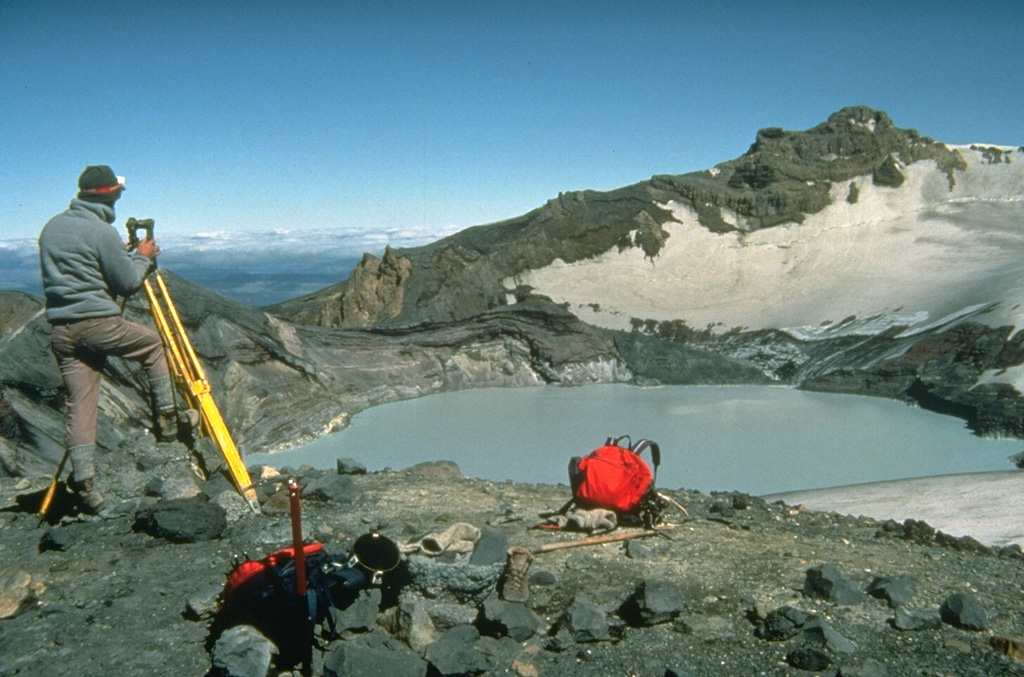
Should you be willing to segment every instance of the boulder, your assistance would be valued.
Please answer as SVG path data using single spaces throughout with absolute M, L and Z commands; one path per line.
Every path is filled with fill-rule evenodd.
M 411 677 L 425 677 L 428 672 L 428 664 L 425 660 L 405 646 L 383 633 L 376 632 L 351 640 L 333 643 L 324 660 L 323 671 L 324 677 L 389 677 L 401 675 Z
M 860 603 L 866 600 L 866 595 L 854 584 L 842 576 L 835 564 L 825 564 L 807 570 L 803 591 L 807 597 L 825 599 L 839 604 L 850 605 Z
M 912 578 L 908 576 L 881 576 L 873 579 L 866 590 L 868 594 L 876 598 L 886 600 L 890 607 L 896 608 L 905 605 L 914 595 L 916 591 L 916 586 Z
M 0 619 L 12 618 L 33 602 L 37 600 L 46 588 L 45 584 L 22 569 L 9 569 L 0 573 Z
M 479 625 L 490 635 L 497 637 L 509 637 L 518 642 L 526 641 L 535 635 L 542 629 L 544 622 L 530 608 L 523 604 L 506 602 L 495 598 L 490 598 L 483 604 Z
M 636 627 L 645 627 L 673 621 L 677 617 L 683 612 L 685 603 L 685 596 L 681 588 L 671 583 L 663 581 L 642 581 L 631 596 L 622 605 L 619 610 L 619 616 L 630 625 Z
M 937 609 L 929 610 L 917 610 L 909 609 L 904 606 L 896 607 L 895 615 L 892 621 L 892 626 L 899 630 L 906 631 L 935 630 L 941 628 L 942 624 L 942 617 Z
M 218 677 L 268 677 L 271 673 L 272 662 L 277 653 L 277 647 L 257 630 L 251 626 L 239 625 L 226 630 L 213 645 L 211 652 L 213 674 Z
M 754 633 L 758 638 L 770 641 L 784 641 L 797 635 L 801 629 L 813 616 L 790 606 L 784 606 L 769 612 L 761 623 L 759 623 Z
M 184 543 L 218 539 L 227 527 L 227 522 L 224 509 L 219 505 L 209 502 L 203 495 L 192 498 L 176 499 L 161 502 L 151 507 L 142 508 L 136 515 L 134 529 L 138 531 L 176 543 Z
M 446 676 L 476 675 L 486 671 L 490 666 L 486 656 L 477 651 L 476 644 L 482 637 L 475 627 L 470 625 L 455 626 L 446 632 L 436 641 L 427 646 L 424 652 L 424 657 L 438 674 Z
M 989 626 L 988 615 L 974 596 L 969 592 L 956 592 L 947 597 L 940 607 L 940 613 L 943 621 L 958 628 L 976 631 L 986 630 Z

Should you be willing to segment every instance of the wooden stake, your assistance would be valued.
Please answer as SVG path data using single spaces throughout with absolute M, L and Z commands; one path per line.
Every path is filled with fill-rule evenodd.
M 627 540 L 631 538 L 639 538 L 651 536 L 661 533 L 662 529 L 655 530 L 643 530 L 627 532 L 610 533 L 579 539 L 549 543 L 538 547 L 531 550 L 532 553 L 537 554 L 561 549 L 596 545 Z

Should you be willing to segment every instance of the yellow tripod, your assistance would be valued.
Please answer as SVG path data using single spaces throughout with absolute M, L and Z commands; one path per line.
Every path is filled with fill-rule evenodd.
M 152 276 L 155 286 L 148 278 L 144 282 L 144 287 L 158 332 L 164 344 L 171 373 L 189 408 L 196 410 L 201 414 L 200 434 L 211 438 L 218 448 L 226 463 L 238 490 L 254 512 L 259 513 L 260 507 L 252 481 L 211 393 L 210 384 L 187 335 L 161 274 L 158 270 Z M 148 238 L 152 238 L 153 219 L 137 220 L 130 217 L 126 225 L 129 235 L 129 250 L 135 249 L 139 241 L 138 230 L 145 230 Z

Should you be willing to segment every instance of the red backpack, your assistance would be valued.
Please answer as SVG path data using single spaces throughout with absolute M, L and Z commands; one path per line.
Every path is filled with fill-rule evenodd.
M 654 488 L 657 470 L 660 463 L 660 446 L 656 443 L 643 438 L 633 445 L 628 435 L 617 438 L 608 438 L 605 444 L 584 457 L 573 457 L 569 464 L 569 475 L 573 498 L 563 511 L 573 504 L 585 509 L 602 508 L 615 511 L 620 517 L 634 517 L 648 527 L 656 523 L 661 511 L 659 498 Z M 649 448 L 653 463 L 653 471 L 641 457 L 643 450 Z M 621 444 L 624 439 L 627 445 Z
M 338 558 L 325 552 L 322 542 L 303 544 L 307 582 L 307 597 L 302 599 L 298 593 L 294 547 L 283 548 L 257 560 L 246 559 L 235 564 L 228 576 L 220 597 L 220 604 L 211 626 L 207 642 L 208 649 L 224 631 L 235 625 L 251 625 L 276 644 L 279 652 L 276 662 L 281 667 L 289 667 L 305 659 L 313 642 L 312 624 L 326 621 L 325 634 L 329 639 L 335 633 L 330 608 L 337 605 L 329 571 L 336 567 Z

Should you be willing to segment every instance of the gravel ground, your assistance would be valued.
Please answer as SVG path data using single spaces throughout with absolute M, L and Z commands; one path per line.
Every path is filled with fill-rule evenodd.
M 1019 546 L 988 547 L 968 537 L 952 538 L 919 522 L 899 523 L 813 511 L 738 494 L 707 494 L 679 489 L 665 490 L 689 512 L 669 511 L 670 526 L 660 536 L 538 553 L 531 567 L 530 609 L 543 623 L 534 636 L 510 643 L 481 675 L 594 675 L 1024 675 L 1023 557 Z M 3 563 L 1 595 L 10 600 L 28 576 L 17 611 L 0 620 L 0 675 L 205 675 L 212 666 L 206 643 L 212 608 L 235 555 L 260 556 L 290 543 L 291 518 L 277 482 L 262 483 L 263 514 L 252 514 L 220 475 L 203 484 L 192 481 L 176 447 L 140 438 L 101 460 L 102 484 L 114 511 L 106 519 L 84 518 L 58 501 L 48 523 L 34 514 L 45 480 L 0 479 L 0 559 Z M 329 495 L 308 490 L 317 480 L 339 480 L 332 472 L 284 469 L 304 483 L 303 530 L 306 540 L 323 540 L 328 551 L 345 553 L 356 537 L 374 529 L 403 545 L 465 521 L 512 544 L 536 548 L 581 534 L 533 529 L 543 512 L 558 509 L 570 495 L 565 485 L 527 485 L 466 479 L 449 463 L 344 478 L 344 491 Z M 941 604 L 955 593 L 968 593 L 984 610 L 985 628 L 973 630 L 945 622 L 931 629 L 897 630 L 893 606 L 870 595 L 847 605 L 806 593 L 807 570 L 831 563 L 853 589 L 865 590 L 876 577 L 910 577 L 914 592 L 901 608 L 936 618 Z M 175 500 L 204 502 L 207 495 L 227 519 L 218 534 L 179 544 L 150 534 L 138 516 Z M 775 642 L 757 637 L 760 627 L 787 606 L 817 617 L 854 648 L 835 640 L 821 652 L 829 664 L 821 670 L 799 669 L 811 656 L 806 633 Z M 644 626 L 625 621 L 619 610 L 640 586 L 668 585 L 681 599 L 666 621 Z M 609 634 L 597 642 L 559 636 L 560 619 L 581 598 L 603 610 Z M 326 655 L 359 636 L 328 643 Z M 455 567 L 462 556 L 442 555 Z M 205 494 L 184 500 L 198 488 Z

